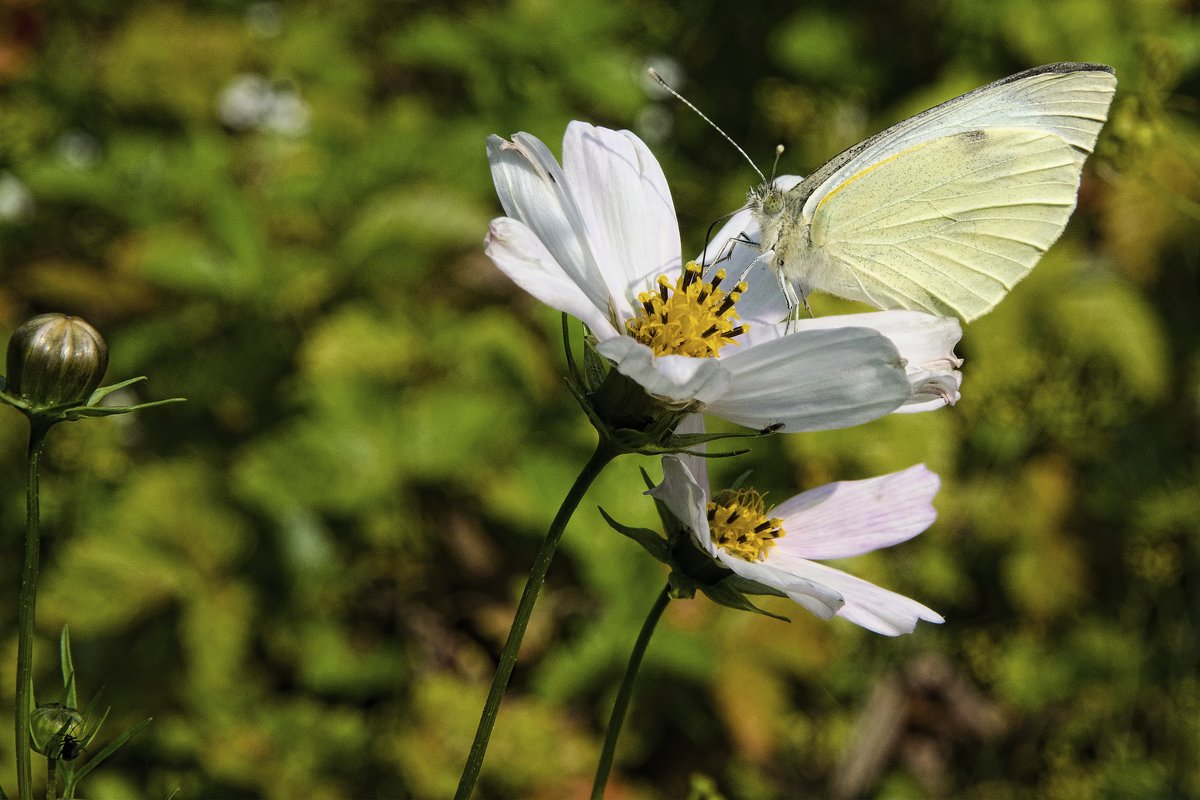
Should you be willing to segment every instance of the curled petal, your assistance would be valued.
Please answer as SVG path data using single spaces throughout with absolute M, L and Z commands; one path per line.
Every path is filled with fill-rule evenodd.
M 487 153 L 497 194 L 507 215 L 528 227 L 569 277 L 597 308 L 606 309 L 610 306 L 608 287 L 589 245 L 586 225 L 561 170 L 546 146 L 537 138 L 525 133 L 517 133 L 510 142 L 494 135 L 487 139 Z
M 687 453 L 681 453 L 676 457 L 688 469 L 694 482 L 700 487 L 703 497 L 710 497 L 710 485 L 708 471 L 707 459 L 701 456 Z M 703 413 L 695 413 L 684 418 L 676 427 L 675 433 L 680 435 L 695 434 L 703 434 L 706 430 Z M 707 445 L 702 443 L 690 449 L 701 454 L 706 451 Z
M 844 600 L 844 605 L 837 611 L 837 615 L 876 633 L 889 636 L 912 633 L 918 620 L 941 624 L 944 618 L 921 603 L 828 566 L 804 560 L 802 565 L 792 566 L 807 578 L 839 593 Z
M 697 545 L 715 558 L 718 552 L 712 541 L 707 518 L 708 484 L 707 471 L 702 458 L 667 456 L 662 461 L 663 481 L 646 493 L 664 503 L 671 512 L 692 534 Z
M 788 597 L 822 619 L 830 619 L 842 609 L 846 601 L 836 587 L 822 581 L 814 580 L 808 575 L 803 575 L 793 571 L 778 568 L 769 562 L 749 562 L 718 550 L 717 556 L 725 566 L 743 577 L 785 592 Z
M 848 326 L 868 328 L 879 332 L 894 343 L 903 361 L 910 385 L 910 395 L 897 411 L 906 412 L 930 410 L 958 402 L 961 374 L 958 370 L 963 361 L 954 354 L 954 347 L 961 337 L 961 325 L 956 318 L 936 316 L 916 311 L 894 310 L 806 319 L 783 324 L 752 326 L 747 336 L 750 344 L 756 345 L 786 336 L 812 331 L 833 329 Z
M 731 384 L 731 377 L 720 359 L 672 355 L 655 356 L 649 347 L 628 336 L 615 336 L 597 344 L 597 352 L 614 362 L 618 371 L 636 381 L 652 396 L 663 398 L 674 403 L 698 402 L 707 403 L 726 394 Z

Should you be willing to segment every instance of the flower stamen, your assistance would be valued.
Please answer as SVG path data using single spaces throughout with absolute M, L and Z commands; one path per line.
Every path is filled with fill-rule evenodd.
M 644 312 L 625 323 L 631 335 L 651 348 L 655 355 L 683 355 L 695 357 L 716 357 L 721 349 L 749 329 L 747 324 L 735 324 L 739 319 L 734 305 L 747 288 L 746 282 L 740 282 L 727 293 L 716 287 L 727 277 L 725 270 L 719 270 L 709 282 L 704 281 L 702 268 L 696 262 L 689 262 L 673 285 L 665 274 L 657 278 L 657 291 L 641 292 L 637 298 Z
M 767 553 L 777 540 L 785 535 L 781 519 L 765 517 L 765 503 L 762 495 L 751 489 L 725 490 L 717 493 L 707 505 L 707 515 L 710 525 L 710 533 L 713 543 L 731 555 L 752 563 L 764 561 Z

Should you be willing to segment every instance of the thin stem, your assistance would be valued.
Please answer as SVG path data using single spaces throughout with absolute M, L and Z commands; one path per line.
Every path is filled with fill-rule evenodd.
M 47 758 L 47 773 L 46 800 L 57 800 L 56 781 L 56 775 L 58 759 L 54 758 Z
M 602 470 L 620 451 L 612 447 L 602 436 L 596 449 L 573 483 L 553 520 L 537 554 L 518 605 L 509 635 L 501 654 L 491 688 L 485 703 L 476 734 L 455 795 L 456 800 L 466 800 L 470 797 L 478 778 L 502 699 L 510 679 L 533 608 L 566 525 L 589 487 Z
M 660 618 L 670 600 L 669 587 L 664 586 L 647 616 L 632 650 L 628 664 L 615 700 L 598 765 L 591 795 L 591 800 L 602 800 L 615 753 L 615 749 L 632 694 L 635 678 L 648 645 Z
M 30 730 L 33 638 L 40 549 L 39 520 L 39 495 L 38 468 L 46 434 L 51 424 L 37 418 L 30 418 L 31 425 L 28 452 L 27 495 L 27 522 L 24 563 L 19 601 L 19 627 L 15 711 L 15 739 L 17 766 L 18 796 L 22 800 L 32 800 L 32 768 Z

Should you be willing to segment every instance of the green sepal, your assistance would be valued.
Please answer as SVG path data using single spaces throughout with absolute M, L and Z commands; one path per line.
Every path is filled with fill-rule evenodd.
M 607 523 L 612 529 L 636 542 L 654 558 L 663 563 L 668 563 L 669 555 L 669 547 L 667 541 L 656 532 L 646 528 L 627 526 L 614 520 L 601 506 L 597 508 Z
M 165 399 L 127 406 L 99 406 L 93 407 L 89 406 L 77 407 L 66 410 L 63 417 L 67 420 L 76 420 L 82 418 L 92 418 L 119 415 L 154 407 L 181 402 L 186 402 L 186 398 L 169 398 Z
M 98 388 L 92 392 L 85 404 L 87 406 L 93 406 L 99 403 L 103 398 L 112 393 L 131 385 L 147 380 L 146 376 L 139 376 L 114 384 Z
M 612 368 L 612 364 L 595 350 L 595 338 L 589 335 L 584 338 L 584 373 L 585 385 L 590 393 L 601 385 L 607 377 Z
M 693 580 L 685 575 L 676 571 L 673 571 L 668 577 L 668 593 L 672 600 L 683 599 L 693 599 L 697 589 L 697 583 Z
M 656 485 L 644 466 L 639 466 L 639 470 L 648 491 L 653 490 L 656 486 Z
M 729 584 L 728 579 L 711 585 L 699 585 L 698 587 L 709 599 L 718 604 L 733 609 L 755 613 L 786 622 L 790 622 L 789 618 L 762 609 L 755 605 L 740 591 Z
M 89 395 L 87 402 L 81 405 L 70 405 L 51 407 L 36 407 L 24 399 L 0 390 L 0 403 L 12 406 L 31 418 L 38 418 L 52 424 L 62 421 L 72 421 L 87 417 L 104 417 L 127 413 L 172 403 L 184 402 L 185 398 L 178 397 L 125 406 L 100 406 L 96 404 L 111 393 L 146 379 L 143 375 L 112 385 L 98 388 Z
M 734 573 L 724 579 L 723 583 L 744 594 L 777 596 L 778 597 L 787 597 L 788 595 L 782 590 L 749 579 Z

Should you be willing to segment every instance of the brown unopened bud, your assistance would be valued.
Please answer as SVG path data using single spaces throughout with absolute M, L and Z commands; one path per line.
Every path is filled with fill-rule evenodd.
M 5 390 L 29 403 L 33 408 L 49 408 L 84 403 L 100 384 L 106 371 L 108 357 L 106 344 L 96 329 L 82 319 L 58 313 L 50 313 L 36 316 L 18 328 L 10 339 L 7 352 L 7 372 Z

